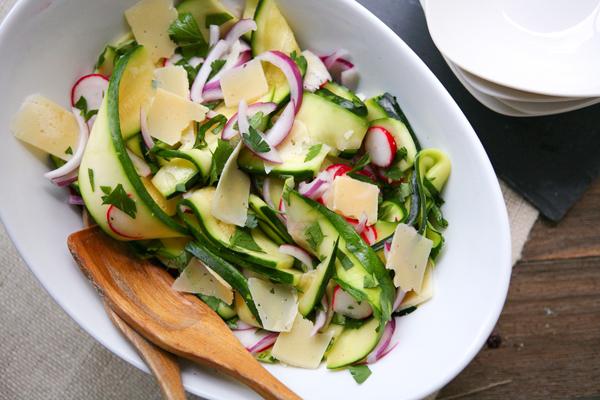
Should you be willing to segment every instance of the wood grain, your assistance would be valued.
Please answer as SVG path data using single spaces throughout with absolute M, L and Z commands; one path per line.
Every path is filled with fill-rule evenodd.
M 125 245 L 104 235 L 97 226 L 72 234 L 68 240 L 68 246 L 81 269 L 94 284 L 110 307 L 129 325 L 151 342 L 167 351 L 202 365 L 213 368 L 245 384 L 266 399 L 299 399 L 299 397 L 274 377 L 257 361 L 245 349 L 218 315 L 195 296 L 176 292 L 170 288 L 174 279 L 167 271 L 149 261 L 137 259 Z
M 501 342 L 497 348 L 485 347 L 468 367 L 439 394 L 439 400 L 460 398 L 489 400 L 520 399 L 534 400 L 573 399 L 600 399 L 600 180 L 598 180 L 562 222 L 556 225 L 538 221 L 525 249 L 524 258 L 514 269 L 508 299 L 495 331 L 495 345 Z M 466 396 L 473 391 L 499 382 L 504 383 Z
M 543 219 L 538 220 L 531 232 L 529 240 L 524 249 L 523 256 L 523 261 L 568 259 L 586 257 L 600 257 L 600 179 L 598 179 L 568 214 L 566 218 L 558 224 L 553 223 Z
M 164 400 L 186 400 L 185 391 L 182 382 L 180 369 L 177 360 L 174 356 L 151 343 L 135 331 L 113 311 L 105 303 L 105 309 L 110 319 L 133 345 L 152 372 L 156 378 Z

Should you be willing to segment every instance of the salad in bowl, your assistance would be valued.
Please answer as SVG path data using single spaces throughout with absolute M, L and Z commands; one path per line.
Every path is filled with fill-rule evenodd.
M 109 44 L 101 52 L 90 74 L 75 79 L 70 95 L 71 111 L 38 93 L 27 97 L 10 126 L 16 138 L 48 153 L 55 168 L 45 175 L 52 183 L 70 190 L 69 203 L 81 207 L 86 224 L 96 224 L 109 236 L 128 243 L 136 256 L 154 259 L 174 275 L 173 290 L 196 294 L 228 324 L 245 346 L 260 361 L 313 369 L 324 363 L 331 370 L 348 369 L 359 384 L 371 375 L 368 367 L 396 348 L 392 338 L 399 319 L 433 297 L 433 271 L 444 244 L 443 190 L 452 167 L 443 149 L 423 148 L 394 96 L 384 90 L 370 98 L 355 92 L 359 78 L 368 80 L 344 49 L 332 49 L 324 55 L 310 50 L 310 43 L 300 45 L 275 0 L 248 0 L 240 18 L 216 0 L 186 0 L 175 6 L 171 0 L 142 0 L 124 12 L 131 31 Z

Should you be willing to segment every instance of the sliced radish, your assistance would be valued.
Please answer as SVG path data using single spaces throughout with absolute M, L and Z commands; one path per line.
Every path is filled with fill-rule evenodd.
M 370 246 L 376 243 L 377 239 L 377 232 L 374 226 L 366 226 L 364 230 L 360 235 L 363 240 Z
M 246 349 L 252 354 L 257 354 L 262 352 L 268 349 L 274 345 L 277 338 L 279 334 L 271 332 L 265 336 L 253 345 Z
M 365 140 L 365 150 L 369 155 L 373 164 L 379 167 L 386 168 L 392 164 L 397 151 L 397 147 L 396 142 L 392 134 L 385 128 L 378 126 L 371 126 L 367 132 Z
M 71 104 L 73 108 L 78 101 L 82 96 L 87 101 L 87 110 L 97 110 L 100 108 L 104 95 L 108 88 L 109 81 L 108 78 L 100 74 L 89 74 L 78 79 L 71 89 Z
M 334 164 L 329 166 L 326 170 L 331 172 L 332 174 L 332 180 L 339 176 L 343 176 L 347 173 L 353 169 L 349 166 L 345 164 Z
M 314 266 L 312 258 L 308 252 L 301 248 L 297 246 L 286 244 L 279 246 L 279 252 L 285 254 L 289 255 L 293 257 L 298 260 L 308 268 L 308 270 L 313 270 Z
M 273 112 L 277 109 L 277 104 L 273 103 L 265 102 L 260 102 L 247 106 L 247 113 L 248 117 L 253 117 L 256 113 L 261 112 L 265 115 L 271 114 Z M 237 135 L 239 131 L 234 127 L 238 121 L 238 113 L 235 113 L 229 120 L 225 126 L 222 133 L 222 140 L 229 140 Z
M 372 315 L 372 310 L 368 302 L 364 301 L 360 303 L 355 299 L 343 290 L 339 285 L 334 290 L 332 302 L 332 307 L 335 312 L 354 319 L 364 319 Z
M 131 218 L 129 215 L 112 205 L 107 209 L 106 217 L 109 228 L 115 233 L 120 236 L 127 239 L 138 240 L 143 239 L 143 232 L 139 231 L 139 227 L 135 223 L 135 219 Z

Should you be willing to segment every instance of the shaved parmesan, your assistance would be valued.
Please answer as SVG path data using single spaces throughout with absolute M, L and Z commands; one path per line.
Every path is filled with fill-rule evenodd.
M 240 101 L 245 99 L 249 104 L 253 100 L 267 93 L 269 89 L 262 65 L 260 61 L 251 61 L 239 67 L 228 70 L 221 76 L 221 88 L 223 92 L 226 107 L 237 107 Z
M 172 56 L 176 48 L 176 44 L 170 39 L 168 32 L 169 27 L 176 19 L 178 15 L 177 11 L 173 6 L 173 0 L 142 0 L 130 8 L 125 11 L 125 17 L 130 26 L 136 40 L 140 44 L 147 48 L 154 63 L 161 58 L 168 58 Z
M 432 247 L 432 241 L 422 236 L 412 227 L 405 224 L 399 224 L 394 234 L 390 251 L 386 265 L 387 268 L 395 271 L 394 282 L 395 286 L 407 292 L 413 290 L 418 293 L 421 291 L 424 273 Z
M 248 176 L 238 168 L 237 161 L 238 156 L 242 147 L 243 143 L 240 141 L 226 163 L 218 183 L 215 194 L 212 200 L 211 208 L 211 212 L 214 217 L 224 222 L 242 227 L 245 226 L 248 212 L 248 201 L 250 193 L 250 180 Z
M 170 145 L 174 145 L 180 141 L 184 129 L 188 128 L 191 121 L 203 121 L 208 110 L 206 107 L 159 88 L 149 109 L 147 115 L 147 124 L 150 135 Z
M 177 279 L 173 283 L 172 288 L 177 291 L 198 294 L 215 297 L 221 300 L 227 304 L 232 304 L 233 300 L 233 291 L 231 286 L 213 271 L 197 259 L 193 258 L 188 265 Z
M 37 148 L 64 160 L 68 160 L 77 149 L 79 130 L 77 122 L 73 114 L 64 108 L 50 100 L 38 94 L 26 98 L 14 120 L 13 120 L 10 128 L 15 137 Z M 67 151 L 70 147 L 71 151 Z
M 325 352 L 333 336 L 333 332 L 320 333 L 312 336 L 313 324 L 310 320 L 304 319 L 301 315 L 297 315 L 291 331 L 287 333 L 281 333 L 278 337 L 272 350 L 272 355 L 280 361 L 289 365 L 303 368 L 314 369 L 318 368 L 323 358 Z
M 156 69 L 154 75 L 157 88 L 160 88 L 177 95 L 188 99 L 190 95 L 188 76 L 186 71 L 182 66 L 174 65 Z
M 298 312 L 297 304 L 298 300 L 296 289 L 290 286 L 272 283 L 256 278 L 248 278 L 248 286 L 262 322 L 263 328 L 270 331 L 277 332 L 289 332 L 292 328 L 294 321 Z
M 419 292 L 411 291 L 406 294 L 403 300 L 398 309 L 400 311 L 413 307 L 419 306 L 432 298 L 434 293 L 433 264 L 429 262 L 424 273 L 423 282 Z
M 375 185 L 357 180 L 347 176 L 339 176 L 334 181 L 330 194 L 328 194 L 328 202 L 331 202 L 332 210 L 350 218 L 359 219 L 365 214 L 367 217 L 367 224 L 372 225 L 377 222 L 378 208 L 379 188 Z

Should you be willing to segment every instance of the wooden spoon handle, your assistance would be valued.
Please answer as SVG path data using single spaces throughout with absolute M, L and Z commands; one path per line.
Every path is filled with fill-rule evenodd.
M 152 372 L 157 380 L 163 396 L 164 400 L 186 400 L 185 391 L 182 384 L 179 365 L 174 356 L 149 342 L 134 330 L 124 321 L 105 303 L 105 308 L 108 315 L 114 324 L 124 335 L 137 350 Z

